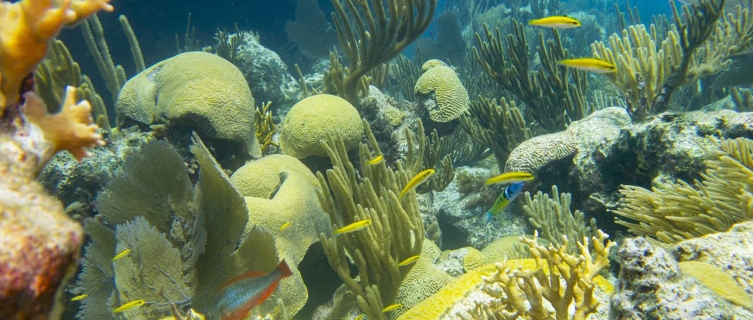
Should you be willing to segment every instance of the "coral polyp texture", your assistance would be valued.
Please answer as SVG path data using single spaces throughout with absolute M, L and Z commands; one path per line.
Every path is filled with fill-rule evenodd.
M 468 93 L 462 82 L 453 69 L 436 60 L 430 60 L 425 63 L 423 67 L 425 71 L 417 81 L 415 87 L 415 93 L 422 95 L 428 95 L 434 92 L 437 105 L 432 106 L 428 111 L 430 119 L 437 122 L 448 122 L 457 119 L 468 110 L 470 103 Z
M 17 2 L 0 2 L 0 117 L 0 218 L 0 312 L 0 319 L 42 319 L 59 317 L 55 310 L 56 296 L 61 285 L 75 271 L 83 236 L 80 226 L 66 216 L 60 203 L 46 194 L 35 178 L 36 173 L 56 152 L 68 150 L 79 159 L 87 155 L 86 148 L 104 144 L 89 114 L 89 102 L 77 103 L 74 98 L 75 89 L 69 87 L 61 113 L 49 116 L 41 99 L 33 92 L 30 75 L 45 56 L 51 38 L 55 37 L 63 26 L 74 24 L 101 10 L 112 11 L 109 0 L 87 1 L 64 1 L 58 5 L 48 0 L 24 0 Z
M 319 142 L 327 140 L 329 135 L 341 135 L 346 148 L 350 150 L 358 146 L 363 134 L 363 125 L 358 111 L 346 100 L 337 96 L 325 94 L 320 94 L 303 99 L 295 104 L 290 110 L 282 124 L 280 136 L 280 146 L 284 154 L 299 158 L 304 158 L 310 156 L 325 156 L 328 155 Z

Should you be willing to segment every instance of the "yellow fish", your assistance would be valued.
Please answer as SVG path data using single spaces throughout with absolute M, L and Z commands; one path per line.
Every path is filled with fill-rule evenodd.
M 386 307 L 381 311 L 384 313 L 396 310 L 402 308 L 403 306 L 402 304 L 396 303 L 398 304 L 393 304 Z
M 362 314 L 358 316 L 353 320 L 363 320 L 365 315 L 364 314 Z
M 569 28 L 576 28 L 581 26 L 581 22 L 576 19 L 566 16 L 550 16 L 545 18 L 529 20 L 528 25 L 541 27 L 556 28 L 566 29 Z
M 112 311 L 114 313 L 119 313 L 134 309 L 139 307 L 143 305 L 145 301 L 140 299 L 139 300 L 135 300 L 124 304 L 117 308 Z
M 76 296 L 71 299 L 71 301 L 79 301 L 87 298 L 88 296 L 88 294 L 83 294 Z
M 344 227 L 337 229 L 332 233 L 336 236 L 342 234 L 358 231 L 363 229 L 368 226 L 372 224 L 372 220 L 368 219 L 364 220 L 361 220 L 350 224 Z
M 573 59 L 567 59 L 558 61 L 558 64 L 568 67 L 602 74 L 609 73 L 613 73 L 617 71 L 617 67 L 609 62 L 600 59 L 594 58 L 575 58 Z
M 421 184 L 425 182 L 435 173 L 435 169 L 427 169 L 420 172 L 410 180 L 406 186 L 402 190 L 399 195 L 399 199 L 400 198 Z
M 115 261 L 120 259 L 128 255 L 131 251 L 131 249 L 125 249 L 114 257 L 113 256 L 112 261 Z
M 379 155 L 374 158 L 368 161 L 367 163 L 370 165 L 376 165 L 382 162 L 383 160 L 383 156 L 381 155 Z
M 287 222 L 283 224 L 279 229 L 279 231 L 282 231 L 289 227 L 292 224 L 289 222 Z
M 486 180 L 485 187 L 493 184 L 507 184 L 519 182 L 530 181 L 534 179 L 534 176 L 529 173 L 525 172 L 508 172 L 501 174 Z
M 409 265 L 416 262 L 420 256 L 421 255 L 414 255 L 416 256 L 412 256 L 398 263 L 399 268 L 400 267 L 404 266 Z

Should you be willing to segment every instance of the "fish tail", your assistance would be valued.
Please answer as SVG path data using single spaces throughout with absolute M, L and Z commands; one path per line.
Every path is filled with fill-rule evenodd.
M 492 213 L 490 211 L 485 214 L 485 225 L 488 225 L 492 219 L 493 217 Z
M 284 259 L 278 264 L 278 265 L 275 270 L 280 273 L 280 277 L 283 278 L 293 275 L 289 267 Z

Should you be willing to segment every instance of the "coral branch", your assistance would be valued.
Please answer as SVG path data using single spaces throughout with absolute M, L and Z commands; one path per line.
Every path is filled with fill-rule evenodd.
M 28 120 L 36 125 L 42 130 L 44 137 L 50 144 L 50 156 L 60 151 L 67 150 L 78 160 L 90 155 L 86 148 L 105 145 L 101 135 L 97 131 L 97 127 L 93 122 L 91 115 L 91 107 L 88 101 L 83 101 L 76 103 L 75 98 L 76 88 L 68 86 L 66 90 L 66 94 L 62 109 L 59 113 L 53 115 L 47 114 L 43 101 L 33 92 L 26 93 L 24 97 L 26 102 L 24 108 L 24 114 Z

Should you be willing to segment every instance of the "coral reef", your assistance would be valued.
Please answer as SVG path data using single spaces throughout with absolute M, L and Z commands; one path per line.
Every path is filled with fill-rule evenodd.
M 59 151 L 67 150 L 79 159 L 89 154 L 86 148 L 104 144 L 90 116 L 91 107 L 87 101 L 77 102 L 75 98 L 76 89 L 68 86 L 60 113 L 50 115 L 41 98 L 34 93 L 31 76 L 37 66 L 47 53 L 48 46 L 63 26 L 77 23 L 100 10 L 113 11 L 107 0 L 67 1 L 58 4 L 42 0 L 23 0 L 13 3 L 4 1 L 0 2 L 0 121 L 0 209 L 3 217 L 0 222 L 0 318 L 17 319 L 42 319 L 59 317 L 61 310 L 56 307 L 60 286 L 74 272 L 83 238 L 81 228 L 66 216 L 60 203 L 45 193 L 35 178 L 38 171 Z
M 586 223 L 584 213 L 578 210 L 571 212 L 571 194 L 567 193 L 560 194 L 556 185 L 552 185 L 552 189 L 551 196 L 540 191 L 532 199 L 529 192 L 525 193 L 525 201 L 524 210 L 529 217 L 529 221 L 537 231 L 541 233 L 542 237 L 550 242 L 559 246 L 563 245 L 561 237 L 565 236 L 570 239 L 577 239 L 590 238 L 597 228 L 595 219 L 591 218 L 588 225 Z M 571 242 L 567 252 L 572 253 L 577 252 L 577 245 Z
M 570 53 L 563 48 L 559 32 L 552 28 L 552 39 L 545 40 L 543 32 L 539 32 L 539 42 L 536 50 L 542 67 L 532 72 L 529 59 L 531 55 L 523 24 L 513 19 L 512 33 L 504 39 L 499 29 L 493 32 L 484 24 L 485 41 L 481 41 L 481 34 L 474 34 L 479 48 L 474 48 L 474 56 L 488 75 L 527 106 L 528 118 L 536 121 L 545 131 L 554 132 L 565 129 L 570 122 L 579 120 L 590 113 L 585 102 L 585 94 L 587 85 L 585 72 L 557 66 L 559 60 L 570 58 Z M 538 1 L 531 1 L 532 6 Z
M 339 95 L 358 107 L 360 97 L 366 96 L 368 89 L 368 79 L 363 78 L 372 70 L 389 61 L 399 54 L 419 37 L 429 26 L 436 8 L 437 0 L 420 0 L 403 3 L 399 3 L 395 0 L 371 0 L 367 1 L 343 0 L 332 1 L 335 9 L 333 19 L 341 47 L 350 64 L 347 68 L 342 67 L 335 53 L 330 53 L 331 68 L 325 75 L 325 92 Z
M 743 138 L 724 140 L 709 138 L 710 146 L 705 164 L 707 169 L 701 180 L 695 180 L 695 187 L 681 180 L 656 183 L 653 192 L 637 186 L 623 186 L 620 191 L 622 196 L 618 208 L 611 212 L 619 216 L 615 222 L 626 227 L 630 232 L 637 235 L 651 237 L 661 242 L 672 243 L 701 236 L 710 233 L 725 231 L 735 223 L 753 218 L 753 208 L 748 204 L 753 198 L 753 146 L 753 140 Z
M 521 239 L 528 247 L 534 258 L 499 262 L 479 267 L 455 280 L 427 299 L 401 316 L 399 319 L 515 319 L 520 317 L 535 319 L 585 319 L 588 315 L 596 312 L 600 302 L 594 294 L 598 291 L 612 292 L 612 286 L 597 274 L 609 266 L 608 253 L 614 243 L 607 240 L 607 236 L 599 230 L 598 235 L 579 244 L 579 252 L 574 255 L 566 253 L 567 245 L 545 247 L 537 243 L 537 237 Z M 593 246 L 595 256 L 592 256 L 589 246 Z M 570 304 L 576 305 L 572 314 Z
M 470 102 L 467 92 L 454 70 L 443 64 L 434 66 L 431 59 L 424 64 L 424 73 L 417 79 L 414 90 L 420 104 L 428 114 L 428 119 L 424 119 L 425 121 L 430 120 L 435 122 L 444 123 L 450 122 L 458 118 L 463 114 L 467 112 Z M 433 103 L 427 102 L 433 99 Z M 445 132 L 448 130 L 441 130 Z
M 369 143 L 360 145 L 359 152 L 361 181 L 356 179 L 356 169 L 348 158 L 346 147 L 339 135 L 323 144 L 333 164 L 333 168 L 327 171 L 327 180 L 321 172 L 316 173 L 323 190 L 319 195 L 322 206 L 329 215 L 334 228 L 339 228 L 361 220 L 369 219 L 373 223 L 362 230 L 338 237 L 322 234 L 320 238 L 330 264 L 348 289 L 355 293 L 359 308 L 370 319 L 384 319 L 383 308 L 396 302 L 398 290 L 409 272 L 414 266 L 410 265 L 399 267 L 398 262 L 421 253 L 424 236 L 423 223 L 416 201 L 415 193 L 411 192 L 398 200 L 398 196 L 403 186 L 421 169 L 405 168 L 400 160 L 397 164 L 397 171 L 388 168 L 384 161 L 373 166 L 366 162 L 381 152 L 368 125 L 364 123 Z M 346 254 L 351 258 L 358 269 L 358 278 L 352 278 Z
M 721 12 L 725 1 L 706 0 L 692 6 L 684 6 L 680 14 L 673 4 L 674 22 L 666 32 L 662 32 L 657 25 L 653 24 L 648 28 L 642 25 L 630 26 L 622 32 L 622 36 L 615 34 L 609 38 L 609 49 L 604 42 L 596 42 L 591 46 L 595 56 L 617 65 L 618 71 L 606 76 L 626 97 L 631 115 L 638 120 L 643 120 L 650 115 L 666 111 L 670 104 L 671 94 L 684 85 L 691 84 L 704 77 L 721 72 L 729 62 L 728 58 L 751 48 L 753 24 L 750 8 L 733 10 L 726 15 Z
M 750 262 L 753 257 L 753 253 L 750 249 L 753 245 L 753 222 L 747 221 L 736 224 L 726 232 L 710 234 L 697 238 L 686 240 L 677 244 L 672 248 L 671 253 L 679 262 L 696 261 L 706 263 L 727 274 L 725 275 L 734 279 L 735 285 L 740 287 L 745 294 L 737 294 L 733 297 L 725 296 L 729 300 L 733 300 L 748 303 L 735 303 L 750 310 L 750 302 L 753 297 L 753 272 L 750 268 Z M 723 292 L 740 292 L 728 283 L 727 288 L 721 288 Z
M 266 228 L 253 222 L 243 197 L 234 188 L 229 179 L 199 140 L 191 148 L 199 164 L 199 177 L 195 187 L 190 180 L 180 155 L 165 142 L 157 141 L 145 145 L 140 152 L 129 157 L 124 168 L 97 200 L 100 215 L 86 223 L 87 232 L 93 239 L 86 251 L 82 272 L 74 290 L 76 294 L 89 294 L 88 298 L 83 300 L 79 316 L 84 319 L 114 319 L 112 309 L 135 299 L 145 300 L 145 304 L 139 308 L 129 312 L 129 317 L 159 318 L 170 314 L 175 306 L 183 312 L 191 308 L 214 318 L 219 316 L 215 296 L 224 282 L 250 270 L 271 271 L 278 262 L 276 246 L 280 240 Z M 300 275 L 282 280 L 282 290 L 273 295 L 259 312 L 279 312 L 293 315 L 304 304 L 305 287 L 285 283 L 300 283 Z M 283 251 L 292 249 L 280 245 L 280 254 L 286 258 L 303 254 Z M 127 249 L 131 251 L 117 260 L 112 258 Z
M 229 154 L 218 155 L 218 159 L 222 162 L 233 155 L 245 159 L 252 155 L 257 157 L 261 155 L 257 140 L 254 134 L 254 99 L 241 73 L 234 65 L 214 55 L 203 52 L 187 52 L 156 63 L 127 81 L 120 92 L 116 109 L 120 126 L 130 124 L 134 121 L 146 125 L 166 125 L 170 131 L 185 137 L 189 136 L 191 131 L 195 131 L 211 144 L 230 144 L 222 150 Z
M 363 125 L 357 110 L 347 101 L 337 96 L 325 94 L 319 94 L 303 99 L 291 108 L 281 125 L 280 136 L 280 146 L 284 154 L 299 158 L 315 155 L 320 156 L 327 156 L 326 149 L 321 146 L 320 142 L 327 139 L 328 135 L 340 135 L 348 151 L 355 148 L 362 139 L 363 131 Z
M 652 245 L 644 238 L 625 239 L 619 249 L 618 253 L 620 265 L 619 282 L 618 289 L 611 298 L 611 317 L 615 319 L 636 319 L 651 318 L 674 319 L 678 320 L 691 318 L 718 319 L 730 318 L 734 315 L 742 317 L 749 317 L 753 315 L 743 310 L 734 308 L 729 303 L 701 284 L 694 277 L 682 274 L 677 262 L 663 249 Z
M 259 41 L 259 36 L 251 32 L 243 32 L 243 41 L 239 44 L 236 60 L 236 64 L 241 71 L 246 80 L 254 97 L 260 101 L 273 101 L 282 108 L 286 108 L 293 104 L 298 98 L 298 83 L 290 73 L 287 72 L 288 68 L 277 53 L 261 45 Z M 230 37 L 238 36 L 237 34 L 228 36 Z
M 297 268 L 310 246 L 319 240 L 319 234 L 331 232 L 329 220 L 319 203 L 317 193 L 320 187 L 316 176 L 297 159 L 284 155 L 270 155 L 239 168 L 230 178 L 233 185 L 244 198 L 248 212 L 249 220 L 246 230 L 250 230 L 254 225 L 261 226 L 271 231 L 275 238 L 275 246 L 281 259 L 285 259 L 294 274 L 280 283 L 280 287 L 283 293 L 281 297 L 288 314 L 292 315 L 302 308 L 308 298 L 306 287 Z M 280 228 L 288 222 L 288 227 Z

